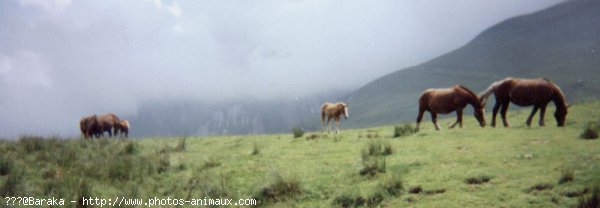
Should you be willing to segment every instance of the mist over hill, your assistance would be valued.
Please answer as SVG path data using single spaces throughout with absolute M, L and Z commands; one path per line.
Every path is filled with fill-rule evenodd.
M 530 78 L 546 77 L 557 83 L 562 89 L 570 102 L 593 97 L 600 97 L 600 26 L 600 1 L 569 1 L 538 12 L 509 19 L 490 27 L 467 44 L 451 52 L 416 66 L 396 71 L 371 82 L 353 92 L 339 92 L 324 94 L 296 100 L 227 102 L 218 104 L 207 104 L 191 101 L 165 101 L 144 103 L 135 115 L 130 116 L 132 121 L 132 136 L 148 136 L 283 133 L 297 126 L 310 130 L 320 129 L 319 108 L 324 101 L 330 101 L 334 98 L 347 101 L 350 106 L 350 119 L 342 123 L 343 127 L 361 127 L 404 122 L 414 122 L 417 110 L 417 100 L 424 89 L 446 87 L 456 84 L 462 84 L 477 92 L 484 90 L 492 82 L 509 76 Z M 466 111 L 470 115 L 471 110 L 469 106 Z
M 369 83 L 351 94 L 348 101 L 352 107 L 353 118 L 347 122 L 347 126 L 372 126 L 388 123 L 413 122 L 417 114 L 417 101 L 421 93 L 428 88 L 447 87 L 456 84 L 462 84 L 477 92 L 484 90 L 492 82 L 509 76 L 526 78 L 547 77 L 559 85 L 570 102 L 593 97 L 600 98 L 600 1 L 580 0 L 582 1 L 569 1 L 538 12 L 509 19 L 493 26 L 483 32 L 466 45 L 446 54 L 419 65 L 394 72 Z M 554 110 L 552 104 L 550 110 Z
M 279 133 L 290 132 L 293 127 L 300 127 L 307 130 L 316 130 L 320 128 L 320 107 L 323 101 L 342 95 L 348 92 L 333 92 L 325 94 L 287 100 L 251 101 L 237 101 L 223 102 L 218 104 L 193 101 L 152 101 L 144 102 L 136 115 L 129 116 L 132 127 L 131 135 L 135 137 L 162 136 L 222 135 Z

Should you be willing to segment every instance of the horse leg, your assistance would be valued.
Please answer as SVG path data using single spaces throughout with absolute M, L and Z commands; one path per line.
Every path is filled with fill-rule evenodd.
M 535 114 L 539 108 L 539 106 L 538 105 L 534 105 L 532 110 L 529 116 L 526 121 L 526 125 L 529 127 L 531 124 L 532 119 Z
M 506 114 L 509 106 L 509 102 L 503 102 L 501 107 L 501 111 L 500 111 L 504 126 L 507 127 L 511 126 L 510 125 L 506 118 Z
M 327 122 L 328 130 L 328 134 L 332 133 L 331 132 L 331 119 L 332 118 L 328 117 Z
M 547 105 L 543 105 L 541 106 L 540 107 L 540 113 L 539 122 L 539 126 L 545 126 L 544 119 L 544 117 Z
M 496 118 L 498 111 L 500 107 L 500 103 L 498 102 L 496 102 L 493 108 L 492 115 L 492 120 L 490 125 L 493 127 L 495 127 L 496 123 Z
M 322 126 L 321 133 L 324 133 L 325 129 L 325 119 L 323 116 L 321 120 L 322 120 Z
M 339 134 L 339 131 L 340 119 L 338 118 L 335 119 L 336 129 L 336 134 Z
M 457 119 L 449 128 L 451 129 L 454 128 L 458 123 L 459 125 L 459 127 L 462 128 L 462 109 L 459 109 L 456 111 Z
M 424 111 L 423 109 L 419 109 L 419 111 L 416 121 L 416 128 L 418 131 L 420 123 L 422 120 L 422 116 L 423 118 Z
M 440 128 L 437 122 L 437 114 L 430 111 L 431 116 L 433 124 L 434 124 L 436 130 L 440 130 Z

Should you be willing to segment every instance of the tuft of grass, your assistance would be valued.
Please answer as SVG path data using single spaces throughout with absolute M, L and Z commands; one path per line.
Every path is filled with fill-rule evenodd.
M 369 142 L 367 146 L 365 151 L 363 153 L 363 158 L 365 153 L 368 156 L 385 156 L 390 155 L 394 152 L 393 151 L 391 144 L 387 141 L 385 142 L 381 139 L 371 139 L 373 140 L 369 140 Z
M 165 145 L 161 150 L 160 148 L 159 153 L 179 152 L 182 152 L 186 150 L 186 145 L 187 137 L 182 137 L 184 138 L 180 138 L 175 145 L 176 146 Z
M 418 132 L 418 129 L 417 129 L 413 127 L 410 124 L 406 124 L 402 126 L 395 126 L 394 128 L 394 132 L 393 137 L 395 138 L 404 136 L 408 136 Z
M 385 191 L 386 194 L 390 196 L 399 196 L 402 194 L 404 187 L 401 177 L 397 176 L 395 176 L 386 181 L 385 183 L 381 184 L 380 183 L 380 188 Z
M 575 197 L 579 197 L 584 195 L 588 193 L 589 191 L 589 189 L 588 188 L 584 188 L 580 190 L 568 190 L 563 193 L 563 195 L 570 198 Z
M 273 178 L 275 179 L 268 185 L 260 189 L 260 190 L 254 198 L 257 199 L 260 204 L 264 204 L 272 202 L 277 202 L 295 198 L 303 194 L 300 182 L 295 178 L 291 177 L 287 178 L 282 177 L 279 173 L 275 173 Z
M 319 138 L 319 135 L 315 134 L 313 134 L 306 136 L 305 139 L 308 140 L 315 140 Z
M 219 161 L 214 157 L 210 157 L 206 159 L 205 160 L 205 161 L 200 168 L 200 170 L 207 170 L 211 168 L 217 167 L 221 165 L 221 162 Z
M 260 154 L 260 147 L 255 143 L 253 143 L 253 149 L 251 153 L 251 155 L 256 155 Z
M 409 188 L 409 193 L 414 194 L 418 194 L 422 192 L 424 190 L 420 187 L 422 186 L 414 186 Z
M 558 182 L 558 184 L 562 184 L 570 182 L 572 182 L 574 179 L 575 178 L 574 171 L 573 169 L 566 169 L 562 171 L 561 176 Z
M 37 136 L 22 136 L 24 137 L 20 137 L 18 141 L 21 147 L 25 152 L 26 153 L 31 153 L 45 149 L 47 145 L 46 146 L 47 142 L 44 141 L 44 138 Z
M 0 176 L 5 176 L 10 174 L 12 169 L 14 169 L 14 160 L 10 159 L 7 155 L 3 154 L 1 155 L 0 156 Z
M 480 175 L 482 176 L 470 177 L 465 179 L 465 183 L 470 184 L 480 184 L 485 183 L 490 181 L 491 179 L 490 177 L 485 175 Z
M 428 190 L 424 191 L 424 194 L 428 195 L 441 194 L 446 192 L 446 189 L 431 189 L 433 190 Z
M 302 128 L 298 127 L 294 127 L 292 130 L 292 131 L 294 138 L 298 138 L 303 136 L 304 134 L 304 130 Z
M 174 151 L 179 152 L 185 151 L 186 149 L 186 145 L 187 137 L 182 137 L 184 138 L 179 139 L 177 145 L 175 146 Z
M 136 143 L 132 142 L 127 142 L 127 143 L 123 149 L 123 153 L 127 155 L 132 155 L 136 153 L 137 153 L 138 146 L 137 148 Z
M 92 194 L 91 195 L 92 190 L 92 186 L 85 181 L 84 179 L 80 179 L 79 184 L 77 191 L 77 199 L 78 199 L 76 207 L 79 208 L 85 208 L 90 207 L 92 206 L 88 204 L 90 203 L 84 203 L 84 198 L 90 198 Z
M 579 202 L 577 206 L 577 207 L 582 208 L 596 208 L 600 207 L 600 185 L 596 185 L 592 190 L 592 192 L 590 196 L 588 197 L 583 196 L 579 198 Z
M 391 144 L 380 139 L 370 139 L 366 147 L 361 151 L 361 155 L 363 166 L 364 166 L 359 172 L 360 175 L 367 175 L 373 177 L 378 173 L 386 173 L 386 156 L 391 155 L 393 151 Z
M 598 137 L 598 133 L 600 130 L 600 121 L 591 121 L 586 124 L 583 131 L 580 136 L 580 138 L 585 139 L 597 139 Z
M 534 191 L 541 191 L 551 189 L 553 188 L 553 185 L 549 183 L 539 183 L 531 187 L 527 190 L 528 193 Z

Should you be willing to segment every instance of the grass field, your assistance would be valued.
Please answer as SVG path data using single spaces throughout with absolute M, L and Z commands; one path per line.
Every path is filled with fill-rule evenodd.
M 587 122 L 600 119 L 600 102 L 596 101 L 571 106 L 566 128 L 557 128 L 553 117 L 554 107 L 550 107 L 546 116 L 546 127 L 526 127 L 524 123 L 529 111 L 510 112 L 511 128 L 480 128 L 471 115 L 465 116 L 465 128 L 448 129 L 454 118 L 441 120 L 442 131 L 435 131 L 427 115 L 419 133 L 393 138 L 394 126 L 386 126 L 364 129 L 345 129 L 338 135 L 324 135 L 318 132 L 306 132 L 301 138 L 295 138 L 290 134 L 172 138 L 148 138 L 137 140 L 104 139 L 92 140 L 25 137 L 17 141 L 0 141 L 0 194 L 3 207 L 11 207 L 6 204 L 7 196 L 32 196 L 40 198 L 56 197 L 71 201 L 83 196 L 106 198 L 124 197 L 137 198 L 179 198 L 183 199 L 206 198 L 257 198 L 267 207 L 331 207 L 350 206 L 413 207 L 575 207 L 582 196 L 589 196 L 592 187 L 600 182 L 600 140 L 586 140 L 578 138 Z M 369 165 L 374 165 L 375 170 L 364 169 Z

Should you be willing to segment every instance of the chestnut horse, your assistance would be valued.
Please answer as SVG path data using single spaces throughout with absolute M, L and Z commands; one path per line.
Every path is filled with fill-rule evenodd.
M 119 133 L 126 138 L 128 137 L 128 133 L 130 128 L 130 125 L 128 121 L 123 119 L 122 119 L 118 122 L 116 123 L 115 128 L 115 136 L 119 135 Z
M 446 114 L 456 111 L 457 119 L 455 123 L 450 126 L 450 128 L 454 128 L 457 123 L 462 129 L 462 116 L 463 110 L 469 103 L 474 109 L 474 115 L 481 127 L 485 126 L 484 110 L 476 94 L 462 85 L 456 85 L 450 88 L 434 89 L 428 89 L 423 92 L 419 100 L 419 110 L 416 128 L 419 129 L 419 125 L 425 111 L 429 111 L 436 130 L 441 129 L 437 123 L 437 113 Z
M 493 110 L 491 126 L 495 127 L 496 114 L 500 108 L 500 111 L 504 126 L 507 127 L 510 125 L 506 118 L 506 113 L 510 102 L 520 106 L 534 106 L 526 122 L 527 126 L 530 126 L 533 117 L 539 108 L 540 112 L 539 125 L 544 127 L 544 116 L 547 105 L 550 101 L 554 102 L 556 109 L 554 115 L 558 126 L 560 127 L 564 126 L 568 107 L 565 101 L 564 95 L 558 86 L 549 80 L 544 78 L 532 79 L 520 79 L 508 77 L 502 80 L 492 83 L 485 91 L 480 94 L 479 98 L 484 106 L 489 95 L 493 93 L 495 95 L 496 101 Z
M 336 133 L 339 133 L 339 129 L 340 117 L 342 114 L 347 120 L 348 116 L 348 108 L 346 103 L 342 102 L 333 103 L 325 102 L 321 107 L 322 132 L 323 130 L 324 132 L 325 118 L 327 118 L 328 133 L 331 132 L 331 126 L 330 122 L 332 118 L 333 118 L 336 124 Z

